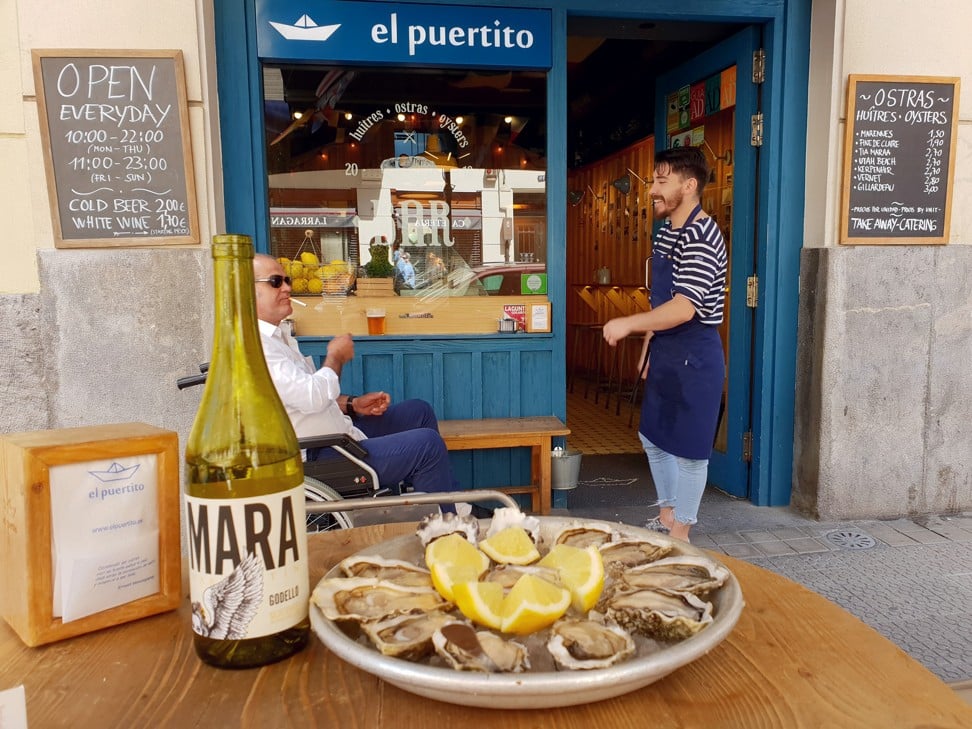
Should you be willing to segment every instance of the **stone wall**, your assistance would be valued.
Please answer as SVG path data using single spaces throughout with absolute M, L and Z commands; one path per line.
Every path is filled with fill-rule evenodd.
M 178 377 L 195 372 L 199 363 L 209 358 L 212 325 L 211 274 L 208 249 L 197 248 L 145 249 L 41 250 L 38 259 L 41 294 L 0 296 L 0 431 L 11 432 L 137 421 L 178 432 L 183 448 L 202 390 L 179 391 L 174 383 Z
M 792 505 L 823 519 L 881 518 L 972 509 L 972 246 L 868 246 L 804 249 L 802 255 Z

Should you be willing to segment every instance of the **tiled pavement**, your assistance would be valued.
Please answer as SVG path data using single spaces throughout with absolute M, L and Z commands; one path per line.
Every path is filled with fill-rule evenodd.
M 708 488 L 692 536 L 693 544 L 749 561 L 800 583 L 835 602 L 890 639 L 948 683 L 972 680 L 972 521 L 972 513 L 886 521 L 868 520 L 834 523 L 815 522 L 786 508 L 759 507 Z M 567 493 L 566 514 L 641 525 L 658 511 L 648 505 L 656 498 L 643 455 L 591 456 L 584 454 L 578 488 Z

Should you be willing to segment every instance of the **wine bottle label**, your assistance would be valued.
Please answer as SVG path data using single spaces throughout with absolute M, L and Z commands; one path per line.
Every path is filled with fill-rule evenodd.
M 303 485 L 291 489 L 250 498 L 210 499 L 185 495 L 193 630 L 199 635 L 213 639 L 238 640 L 274 634 L 292 627 L 308 617 L 309 583 Z

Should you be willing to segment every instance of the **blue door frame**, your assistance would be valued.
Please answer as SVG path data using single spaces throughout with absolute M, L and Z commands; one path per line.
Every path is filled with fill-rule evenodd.
M 548 282 L 552 310 L 554 363 L 551 384 L 560 395 L 552 410 L 565 417 L 564 335 L 566 311 L 566 121 L 567 97 L 566 32 L 568 15 L 626 19 L 733 22 L 763 25 L 768 77 L 763 91 L 764 141 L 759 167 L 757 236 L 760 242 L 756 268 L 760 281 L 760 302 L 754 323 L 753 446 L 750 499 L 758 505 L 787 505 L 792 481 L 796 333 L 800 250 L 802 246 L 807 97 L 811 0 L 684 0 L 680 3 L 633 0 L 623 3 L 604 3 L 597 0 L 551 1 L 553 62 L 548 79 Z M 266 216 L 267 180 L 264 158 L 261 71 L 256 51 L 254 0 L 214 0 L 215 33 L 222 158 L 225 230 L 252 235 L 259 249 L 267 250 L 269 223 Z M 534 0 L 480 0 L 479 6 L 538 8 L 545 5 Z M 455 5 L 447 0 L 424 0 L 428 4 Z

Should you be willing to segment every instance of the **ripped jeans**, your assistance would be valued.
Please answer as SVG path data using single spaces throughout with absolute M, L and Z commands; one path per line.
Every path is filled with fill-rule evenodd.
M 673 455 L 657 447 L 639 433 L 640 438 L 647 457 L 658 497 L 657 506 L 674 508 L 674 517 L 679 523 L 691 525 L 696 524 L 698 511 L 707 478 L 708 459 L 702 460 L 689 459 Z

